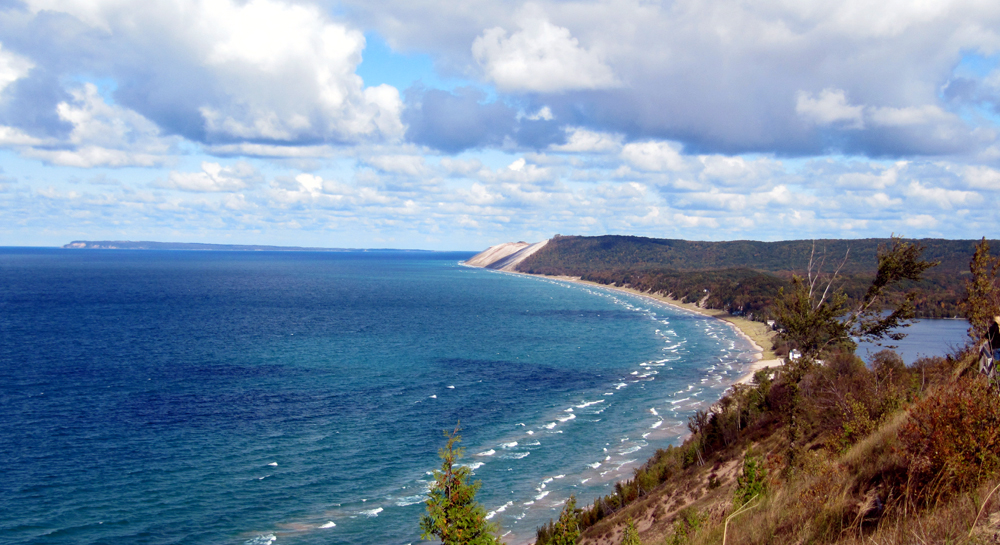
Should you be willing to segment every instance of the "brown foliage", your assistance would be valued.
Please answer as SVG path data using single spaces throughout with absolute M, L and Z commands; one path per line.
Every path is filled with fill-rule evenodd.
M 1000 396 L 980 377 L 969 377 L 946 386 L 914 405 L 911 411 L 911 418 L 899 432 L 902 447 L 909 459 L 909 472 L 906 492 L 912 501 L 927 505 L 960 491 L 975 487 L 983 481 L 1000 474 Z

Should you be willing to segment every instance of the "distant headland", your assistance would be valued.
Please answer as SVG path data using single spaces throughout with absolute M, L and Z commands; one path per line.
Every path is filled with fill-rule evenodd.
M 65 249 L 133 250 L 185 250 L 208 251 L 258 251 L 305 252 L 354 252 L 377 251 L 410 252 L 429 252 L 425 250 L 389 249 L 333 248 L 255 245 L 219 244 L 201 243 L 173 242 L 138 241 L 73 241 L 61 247 Z

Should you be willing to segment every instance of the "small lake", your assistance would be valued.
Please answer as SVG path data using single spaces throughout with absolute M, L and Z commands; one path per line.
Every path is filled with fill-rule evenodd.
M 967 343 L 969 323 L 963 319 L 925 319 L 916 321 L 903 331 L 908 335 L 900 341 L 888 341 L 884 344 L 897 345 L 896 351 L 908 366 L 921 357 L 936 356 L 943 356 L 953 353 Z M 866 361 L 871 361 L 871 356 L 884 348 L 871 343 L 859 343 L 856 354 Z

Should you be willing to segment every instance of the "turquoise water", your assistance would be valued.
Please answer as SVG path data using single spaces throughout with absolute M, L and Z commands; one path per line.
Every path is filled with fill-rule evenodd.
M 466 458 L 483 484 L 479 497 L 512 544 L 532 538 L 535 528 L 557 513 L 571 492 L 584 504 L 604 493 L 658 448 L 678 442 L 689 414 L 715 400 L 750 359 L 749 346 L 724 323 L 605 290 L 460 266 L 471 254 L 376 252 L 330 253 L 91 251 L 0 248 L 0 454 L 5 462 L 0 477 L 0 543 L 329 544 L 418 542 L 422 502 L 446 430 L 461 420 Z

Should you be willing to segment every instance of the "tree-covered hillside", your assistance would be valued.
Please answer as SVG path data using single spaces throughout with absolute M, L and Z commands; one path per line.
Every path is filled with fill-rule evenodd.
M 705 306 L 759 318 L 764 317 L 778 288 L 789 283 L 792 274 L 804 275 L 815 248 L 814 267 L 830 273 L 843 263 L 840 284 L 850 297 L 859 297 L 870 282 L 877 265 L 876 253 L 879 245 L 888 243 L 890 239 L 875 239 L 762 242 L 755 241 L 706 242 L 609 235 L 596 237 L 556 236 L 542 249 L 518 266 L 519 271 L 537 274 L 578 276 L 599 283 L 631 286 L 644 291 L 665 293 L 687 302 L 703 301 Z M 904 283 L 903 292 L 918 288 L 920 294 L 915 301 L 919 317 L 952 317 L 960 314 L 958 304 L 964 293 L 964 284 L 968 274 L 968 260 L 977 241 L 969 240 L 923 239 L 915 241 L 924 247 L 924 258 L 941 263 L 927 272 L 920 284 Z

